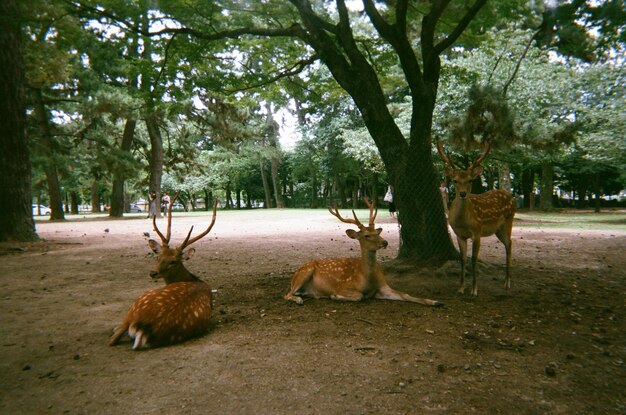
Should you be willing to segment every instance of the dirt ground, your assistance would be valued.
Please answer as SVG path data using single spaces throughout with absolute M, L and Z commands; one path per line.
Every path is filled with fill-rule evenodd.
M 0 413 L 5 414 L 319 414 L 626 414 L 626 231 L 556 229 L 515 225 L 511 292 L 503 290 L 504 250 L 494 236 L 483 240 L 480 257 L 484 262 L 477 298 L 457 294 L 459 265 L 450 263 L 440 269 L 414 269 L 389 261 L 397 255 L 398 226 L 387 218 L 381 225 L 391 246 L 379 254 L 391 286 L 414 295 L 444 301 L 443 309 L 409 303 L 369 300 L 358 304 L 312 299 L 301 306 L 283 301 L 293 270 L 311 258 L 357 255 L 358 244 L 344 235 L 346 226 L 322 210 L 307 212 L 220 212 L 212 234 L 194 245 L 197 251 L 186 267 L 217 289 L 212 327 L 205 336 L 175 346 L 134 352 L 129 341 L 114 347 L 107 346 L 109 336 L 135 298 L 162 283 L 152 282 L 148 274 L 155 264 L 143 232 L 154 233 L 148 220 L 138 216 L 122 220 L 85 218 L 61 223 L 37 222 L 37 232 L 43 240 L 33 244 L 0 244 Z M 174 217 L 172 243 L 180 242 L 192 224 L 199 231 L 208 221 L 208 216 Z

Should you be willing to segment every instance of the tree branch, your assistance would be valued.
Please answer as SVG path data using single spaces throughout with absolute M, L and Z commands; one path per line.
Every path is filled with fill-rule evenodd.
M 453 45 L 477 14 L 487 1 L 488 0 L 477 0 L 471 8 L 467 12 L 451 33 L 433 48 L 433 52 L 437 55 L 441 54 L 444 50 Z
M 318 55 L 313 55 L 307 59 L 300 60 L 290 67 L 276 75 L 264 81 L 246 86 L 242 88 L 231 90 L 225 90 L 224 92 L 228 94 L 232 94 L 238 92 L 258 88 L 270 84 L 274 83 L 280 80 L 285 78 L 289 78 L 302 72 L 306 67 L 319 59 Z

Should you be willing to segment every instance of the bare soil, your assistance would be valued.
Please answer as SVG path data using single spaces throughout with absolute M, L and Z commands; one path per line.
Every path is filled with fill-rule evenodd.
M 288 414 L 626 414 L 626 231 L 574 230 L 514 226 L 512 291 L 503 290 L 504 250 L 495 237 L 483 239 L 480 258 L 483 262 L 478 298 L 458 294 L 459 264 L 449 263 L 439 269 L 415 268 L 393 262 L 398 246 L 397 225 L 387 218 L 381 224 L 391 247 L 379 254 L 391 286 L 414 295 L 444 301 L 443 309 L 409 303 L 369 300 L 358 304 L 309 299 L 302 307 L 284 300 L 293 270 L 312 258 L 357 255 L 358 245 L 344 235 L 346 227 L 325 212 L 253 212 L 220 212 L 213 233 L 194 245 L 198 252 L 186 266 L 217 290 L 212 328 L 205 336 L 174 346 L 135 352 L 128 341 L 110 348 L 107 340 L 133 300 L 146 290 L 159 286 L 147 275 L 154 265 L 144 232 L 154 235 L 150 221 L 138 216 L 122 220 L 80 218 L 63 223 L 37 222 L 37 230 L 42 241 L 30 244 L 0 244 L 0 414 Z M 209 222 L 208 216 L 174 217 L 172 242 L 181 241 L 191 225 L 198 231 Z

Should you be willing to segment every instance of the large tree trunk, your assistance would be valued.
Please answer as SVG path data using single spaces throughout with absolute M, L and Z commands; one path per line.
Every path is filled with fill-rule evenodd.
M 46 175 L 50 204 L 51 213 L 50 220 L 65 220 L 62 204 L 62 198 L 61 194 L 57 168 L 55 158 L 54 144 L 50 127 L 48 115 L 43 99 L 43 95 L 41 89 L 35 89 L 33 93 L 35 104 L 35 113 L 39 129 L 41 145 L 46 157 L 44 169 Z
M 30 159 L 25 134 L 26 126 L 25 113 L 24 68 L 20 38 L 18 8 L 16 0 L 2 0 L 0 4 L 0 15 L 6 17 L 4 26 L 0 32 L 0 112 L 3 116 L 3 120 L 0 124 L 0 194 L 2 194 L 2 211 L 0 215 L 0 241 L 14 240 L 19 241 L 31 241 L 37 239 L 34 223 L 32 216 L 30 180 Z
M 159 127 L 154 115 L 150 114 L 145 121 L 151 145 L 150 158 L 150 179 L 149 190 L 155 192 L 156 196 L 157 204 L 159 207 L 156 211 L 156 217 L 161 218 L 160 200 L 161 202 L 161 185 L 163 169 L 163 149 L 162 138 Z
M 125 196 L 124 192 L 125 184 L 125 180 L 124 167 L 123 167 L 113 174 L 114 175 L 112 187 L 110 217 L 122 217 L 124 212 L 127 211 L 127 205 L 125 202 Z M 130 154 L 136 124 L 136 120 L 127 119 L 125 125 L 120 148 L 124 154 Z

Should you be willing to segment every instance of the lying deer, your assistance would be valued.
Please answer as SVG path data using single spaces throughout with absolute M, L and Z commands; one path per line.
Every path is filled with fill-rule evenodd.
M 510 278 L 510 271 L 512 240 L 511 241 L 512 226 L 515 213 L 515 203 L 511 193 L 501 190 L 493 190 L 477 195 L 471 194 L 471 181 L 482 174 L 482 162 L 490 150 L 490 145 L 486 144 L 483 154 L 475 160 L 468 169 L 463 169 L 452 162 L 443 149 L 443 144 L 438 142 L 438 151 L 443 161 L 451 167 L 444 169 L 444 174 L 455 182 L 456 196 L 449 209 L 449 222 L 457 238 L 461 256 L 461 284 L 459 290 L 460 294 L 464 292 L 467 248 L 467 240 L 472 239 L 472 256 L 471 260 L 472 274 L 472 295 L 477 296 L 477 276 L 476 263 L 480 248 L 481 237 L 495 235 L 504 244 L 506 252 L 506 269 L 505 288 L 509 289 L 511 285 Z
M 354 301 L 370 298 L 405 301 L 413 302 L 431 306 L 439 306 L 443 304 L 433 300 L 413 297 L 408 294 L 394 290 L 387 284 L 382 269 L 376 260 L 376 253 L 379 249 L 387 247 L 388 242 L 380 236 L 382 228 L 375 229 L 375 220 L 377 213 L 374 205 L 365 198 L 365 202 L 370 209 L 369 226 L 364 226 L 353 211 L 354 219 L 347 219 L 342 217 L 336 208 L 333 210 L 329 208 L 329 212 L 343 222 L 356 225 L 360 230 L 347 229 L 346 233 L 349 237 L 358 241 L 361 248 L 361 258 L 343 258 L 319 259 L 308 262 L 295 272 L 291 282 L 291 289 L 285 296 L 285 300 L 290 300 L 303 305 L 303 296 L 318 298 L 330 298 L 335 300 Z
M 133 350 L 147 347 L 157 347 L 179 342 L 198 336 L 206 332 L 209 326 L 212 308 L 212 295 L 211 288 L 185 268 L 183 261 L 189 259 L 195 252 L 195 248 L 185 249 L 208 234 L 215 223 L 217 205 L 214 205 L 212 220 L 206 231 L 190 239 L 194 227 L 192 226 L 186 238 L 180 246 L 173 248 L 169 247 L 171 233 L 172 207 L 177 195 L 168 207 L 168 223 L 166 237 L 161 233 L 156 224 L 156 216 L 153 220 L 154 229 L 161 239 L 162 245 L 153 239 L 149 240 L 149 246 L 157 255 L 157 269 L 149 274 L 154 279 L 163 278 L 166 286 L 145 292 L 133 303 L 120 326 L 116 329 L 110 340 L 110 346 L 115 345 L 126 332 L 134 339 Z

